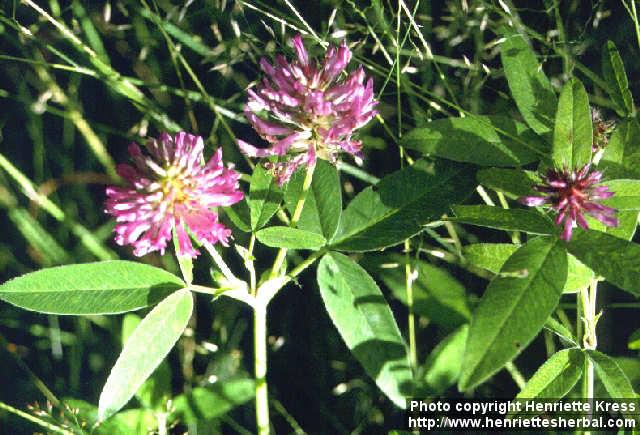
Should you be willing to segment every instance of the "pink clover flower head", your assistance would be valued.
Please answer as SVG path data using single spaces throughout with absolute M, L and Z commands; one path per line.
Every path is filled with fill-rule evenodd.
M 590 228 L 584 216 L 585 213 L 600 221 L 606 226 L 613 227 L 618 225 L 615 209 L 601 204 L 600 201 L 611 197 L 615 194 L 606 185 L 598 185 L 602 178 L 602 172 L 591 170 L 591 164 L 588 164 L 579 169 L 569 170 L 565 168 L 561 170 L 555 169 L 549 170 L 546 175 L 542 177 L 542 183 L 534 186 L 533 189 L 545 195 L 541 196 L 526 196 L 519 199 L 522 204 L 529 206 L 540 206 L 545 204 L 558 213 L 555 221 L 556 225 L 563 225 L 560 238 L 567 241 L 572 237 L 573 228 L 576 224 L 585 229 Z
M 314 164 L 316 157 L 335 162 L 340 152 L 346 152 L 360 159 L 362 143 L 352 137 L 355 131 L 363 126 L 377 114 L 374 108 L 377 104 L 373 92 L 373 80 L 366 77 L 362 66 L 347 74 L 342 75 L 353 55 L 344 41 L 339 47 L 330 46 L 321 62 L 310 59 L 299 34 L 291 40 L 298 59 L 288 62 L 282 54 L 277 56 L 273 65 L 263 58 L 259 63 L 265 75 L 261 82 L 248 90 L 249 99 L 244 111 L 246 117 L 258 134 L 270 144 L 270 148 L 258 148 L 243 141 L 238 141 L 240 148 L 248 157 L 288 156 L 284 161 L 268 164 L 282 186 L 299 166 Z
M 227 247 L 232 232 L 219 222 L 215 207 L 231 205 L 243 199 L 243 194 L 239 189 L 239 174 L 234 171 L 232 165 L 224 166 L 221 147 L 205 164 L 203 156 L 204 143 L 202 137 L 179 131 L 174 137 L 164 132 L 158 139 L 148 139 L 145 154 L 137 143 L 129 145 L 129 153 L 135 165 L 121 164 L 117 167 L 118 174 L 126 181 L 124 187 L 108 186 L 105 211 L 116 218 L 115 240 L 118 245 L 134 245 L 134 255 L 141 256 L 156 250 L 163 254 L 175 231 L 178 243 L 178 255 L 196 257 L 200 252 L 192 246 L 191 237 L 203 243 L 215 244 L 219 242 Z

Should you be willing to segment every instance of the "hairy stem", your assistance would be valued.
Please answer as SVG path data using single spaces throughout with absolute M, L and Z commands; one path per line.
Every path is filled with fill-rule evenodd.
M 289 224 L 290 228 L 295 228 L 300 218 L 308 192 L 312 182 L 315 164 L 309 164 L 306 169 L 306 173 L 301 192 Z M 287 248 L 280 248 L 276 256 L 271 272 L 271 279 L 279 275 L 287 253 Z
M 245 265 L 249 271 L 250 279 L 250 291 L 251 295 L 255 296 L 256 290 L 256 275 L 253 257 L 253 251 L 255 244 L 256 237 L 254 232 L 253 234 L 252 232 L 248 249 L 248 257 L 245 261 Z
M 269 434 L 270 430 L 269 417 L 268 386 L 266 378 L 267 370 L 267 303 L 262 304 L 256 304 L 254 307 L 254 357 L 255 379 L 255 396 L 256 418 L 257 433 L 261 435 Z
M 214 246 L 208 243 L 203 244 L 218 267 L 225 277 L 229 282 L 235 282 L 239 280 L 232 272 L 222 257 L 217 251 Z
M 582 308 L 582 322 L 584 326 L 582 340 L 582 345 L 585 350 L 596 350 L 597 344 L 596 325 L 599 317 L 596 313 L 596 307 L 597 287 L 598 283 L 597 279 L 593 279 L 588 287 L 581 290 L 580 296 Z M 582 382 L 582 394 L 583 398 L 589 400 L 594 398 L 594 389 L 595 375 L 593 362 L 589 357 L 585 358 Z M 586 431 L 585 434 L 591 433 Z

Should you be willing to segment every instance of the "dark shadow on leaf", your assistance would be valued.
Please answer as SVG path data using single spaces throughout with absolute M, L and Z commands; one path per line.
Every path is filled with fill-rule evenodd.
M 184 287 L 174 282 L 168 282 L 166 283 L 161 283 L 150 287 L 147 293 L 146 297 L 146 301 L 149 306 L 154 305 L 164 299 L 171 294 L 176 291 Z
M 357 306 L 363 304 L 378 304 L 387 305 L 387 301 L 385 299 L 382 295 L 369 295 L 365 296 L 359 297 L 354 300 L 354 306 Z

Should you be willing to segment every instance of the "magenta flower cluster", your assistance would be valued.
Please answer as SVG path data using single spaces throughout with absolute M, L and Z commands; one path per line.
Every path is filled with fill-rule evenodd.
M 361 142 L 353 138 L 353 133 L 376 115 L 372 78 L 366 79 L 362 66 L 348 74 L 343 74 L 353 55 L 344 42 L 338 47 L 329 47 L 322 62 L 310 59 L 299 34 L 292 41 L 298 58 L 289 63 L 282 54 L 277 56 L 273 65 L 263 58 L 259 64 L 266 75 L 261 83 L 248 90 L 249 98 L 244 114 L 258 134 L 270 144 L 270 148 L 258 148 L 243 141 L 238 141 L 240 148 L 250 157 L 286 156 L 283 162 L 268 163 L 281 185 L 287 182 L 295 170 L 302 165 L 314 165 L 316 157 L 335 162 L 337 153 L 346 152 L 357 157 L 361 155 Z
M 163 254 L 174 233 L 177 238 L 179 255 L 194 257 L 200 253 L 192 245 L 191 236 L 203 243 L 214 244 L 218 242 L 226 246 L 231 233 L 218 219 L 215 207 L 231 205 L 243 199 L 243 194 L 239 189 L 239 175 L 229 166 L 225 167 L 222 161 L 222 150 L 218 149 L 205 165 L 203 157 L 204 144 L 201 137 L 181 132 L 172 137 L 164 132 L 159 139 L 151 139 L 146 143 L 147 154 L 134 142 L 128 147 L 134 166 L 123 164 L 117 166 L 118 174 L 127 182 L 124 187 L 107 187 L 106 212 L 116 217 L 115 240 L 120 245 L 133 245 L 136 257 L 155 251 Z
M 587 164 L 581 168 L 572 170 L 565 169 L 561 170 L 553 169 L 549 170 L 546 175 L 542 177 L 542 183 L 534 186 L 535 190 L 545 195 L 541 196 L 529 196 L 518 199 L 522 204 L 529 206 L 539 206 L 547 204 L 558 213 L 554 223 L 562 225 L 561 238 L 565 240 L 571 240 L 573 228 L 576 224 L 585 229 L 589 227 L 584 215 L 590 215 L 607 226 L 613 227 L 618 225 L 618 221 L 615 216 L 616 210 L 599 202 L 614 195 L 607 186 L 601 185 L 602 173 L 591 169 L 591 165 Z
M 352 56 L 346 44 L 329 48 L 321 64 L 309 58 L 299 35 L 292 39 L 298 59 L 290 63 L 280 54 L 273 65 L 262 59 L 261 66 L 266 75 L 262 83 L 249 91 L 249 100 L 245 108 L 245 115 L 260 136 L 271 144 L 271 148 L 257 148 L 239 140 L 240 147 L 250 157 L 282 156 L 285 160 L 275 163 L 267 161 L 280 184 L 287 182 L 298 166 L 315 164 L 316 156 L 334 162 L 337 154 L 343 151 L 358 157 L 361 152 L 361 143 L 353 138 L 353 133 L 376 115 L 372 79 L 366 79 L 362 66 L 350 74 L 343 74 Z M 121 245 L 134 245 L 134 255 L 141 256 L 154 251 L 163 253 L 174 234 L 178 242 L 178 255 L 194 257 L 200 253 L 192 245 L 191 237 L 202 243 L 227 245 L 231 232 L 218 219 L 216 207 L 233 205 L 244 197 L 239 188 L 238 175 L 231 167 L 223 164 L 220 148 L 205 165 L 203 157 L 204 144 L 201 137 L 181 132 L 172 137 L 165 132 L 157 139 L 149 139 L 146 153 L 134 142 L 128 150 L 135 165 L 118 165 L 118 172 L 127 184 L 123 187 L 107 187 L 106 211 L 117 219 L 115 242 Z

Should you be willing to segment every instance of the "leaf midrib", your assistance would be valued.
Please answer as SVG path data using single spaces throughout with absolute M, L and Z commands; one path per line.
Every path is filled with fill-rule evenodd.
M 514 309 L 519 306 L 522 299 L 527 292 L 526 290 L 531 287 L 531 284 L 536 280 L 538 276 L 544 268 L 544 266 L 548 260 L 549 254 L 556 246 L 558 242 L 557 241 L 550 245 L 549 249 L 545 255 L 545 258 L 529 282 L 529 284 L 520 294 L 515 300 L 510 308 L 507 316 L 505 316 L 501 322 L 496 334 L 492 337 L 490 343 L 485 347 L 489 349 L 493 346 L 496 341 L 496 338 L 501 335 L 501 333 L 504 328 L 507 319 L 511 317 L 512 313 L 516 310 Z M 484 354 L 473 367 L 473 369 L 469 373 L 473 374 L 479 365 L 485 360 L 487 353 L 485 352 Z
M 40 294 L 45 295 L 49 295 L 58 293 L 63 294 L 67 294 L 76 292 L 80 293 L 85 292 L 108 292 L 139 291 L 166 290 L 173 287 L 177 290 L 185 285 L 172 282 L 168 282 L 166 283 L 156 283 L 148 285 L 119 287 L 115 288 L 114 287 L 98 288 L 85 288 L 61 289 L 57 288 L 50 290 L 38 290 L 34 291 L 26 290 L 4 290 L 0 285 L 0 300 L 3 294 L 11 294 L 38 295 Z
M 390 212 L 384 214 L 379 218 L 373 221 L 374 222 L 369 221 L 367 226 L 354 232 L 342 236 L 342 238 L 335 240 L 331 243 L 330 247 L 336 246 L 345 241 L 358 235 L 363 233 L 383 221 L 405 209 L 409 206 L 417 202 L 435 190 L 439 189 L 434 189 L 429 192 L 425 192 L 417 198 L 411 201 L 406 203 L 400 208 L 392 208 Z M 448 184 L 447 182 L 461 172 L 463 170 L 458 169 L 448 177 L 435 185 L 438 187 Z M 373 190 L 372 186 L 367 188 Z M 346 210 L 348 210 L 348 206 Z
M 365 320 L 369 328 L 369 331 L 374 332 L 371 337 L 379 338 L 374 331 L 375 331 L 379 328 L 374 328 L 374 326 L 369 319 L 365 312 L 355 302 L 356 298 L 355 294 L 351 290 L 351 286 L 347 282 L 343 276 L 343 273 L 340 273 L 340 280 L 343 286 L 346 286 L 349 290 L 350 295 L 352 296 L 351 301 L 353 306 L 361 315 Z M 396 334 L 392 334 L 388 337 L 383 338 L 393 338 L 395 343 L 396 342 L 404 346 L 404 342 L 401 339 L 400 333 L 396 325 L 392 325 L 392 328 Z M 331 260 L 336 266 L 339 271 L 341 269 L 334 257 L 330 256 Z M 384 298 L 384 297 L 380 291 L 380 296 Z
M 261 222 L 263 218 L 265 207 L 265 205 L 270 198 L 272 193 L 272 188 L 276 180 L 272 178 L 269 183 L 266 195 L 265 195 L 264 199 L 254 200 L 259 206 L 260 211 L 256 220 L 255 229 L 252 223 L 252 230 L 256 230 L 263 226 L 267 222 Z
M 162 327 L 151 329 L 153 331 L 151 335 L 153 339 L 147 340 L 148 342 L 155 343 L 158 336 L 162 336 L 166 331 L 165 325 L 173 318 L 171 314 L 175 314 L 182 305 L 181 303 L 188 300 L 185 297 L 184 301 L 181 297 L 176 304 L 170 305 L 168 306 L 169 308 L 166 313 L 159 313 L 165 315 L 159 316 L 160 322 L 157 323 Z M 135 393 L 151 374 L 157 365 L 156 364 L 154 368 L 150 371 L 149 375 L 144 378 L 140 377 L 143 380 L 140 382 L 136 382 L 137 385 L 135 389 L 133 389 L 135 395 Z M 181 331 L 180 334 L 176 334 L 175 340 L 170 340 L 174 343 L 169 347 L 169 352 L 183 333 Z M 127 368 L 131 367 L 131 363 L 120 367 L 120 372 L 122 373 L 126 372 L 123 368 Z M 140 323 L 136 329 L 140 328 L 146 320 L 149 322 L 148 317 L 145 317 Z M 111 415 L 111 410 L 114 407 L 106 407 L 105 414 Z M 131 344 L 131 338 L 124 344 L 124 348 Z M 191 313 L 193 309 L 192 304 L 193 300 L 191 298 L 191 304 L 186 304 L 191 306 Z M 185 326 L 189 319 L 190 315 L 186 316 Z M 113 398 L 114 396 L 112 387 L 110 396 Z M 183 295 L 187 294 L 190 298 L 191 296 L 187 290 L 187 293 L 183 293 Z M 113 371 L 113 369 L 110 373 L 109 380 Z M 101 393 L 99 400 L 103 397 Z M 118 386 L 115 383 L 114 386 Z M 121 394 L 117 396 L 123 396 Z M 113 403 L 113 400 L 109 401 Z M 168 298 L 172 296 L 171 294 Z M 127 404 L 125 403 L 123 406 Z M 176 293 L 172 294 L 175 295 Z

